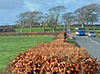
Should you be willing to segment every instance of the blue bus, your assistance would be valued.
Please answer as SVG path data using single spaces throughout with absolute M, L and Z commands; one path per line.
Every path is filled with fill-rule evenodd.
M 84 36 L 85 34 L 85 28 L 75 28 L 75 34 L 79 36 Z

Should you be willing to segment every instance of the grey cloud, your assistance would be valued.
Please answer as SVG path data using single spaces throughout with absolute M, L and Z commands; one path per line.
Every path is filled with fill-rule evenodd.
M 23 6 L 24 5 L 24 1 L 22 0 L 0 0 L 0 9 L 15 9 Z
M 47 11 L 53 5 L 54 6 L 55 5 L 55 0 L 26 0 L 28 2 L 32 4 L 33 4 L 33 8 L 32 9 L 40 10 L 39 10 L 44 12 Z M 36 7 L 38 5 L 38 7 Z M 28 6 L 26 8 L 28 7 L 30 9 Z M 54 5 L 53 4 L 54 4 Z

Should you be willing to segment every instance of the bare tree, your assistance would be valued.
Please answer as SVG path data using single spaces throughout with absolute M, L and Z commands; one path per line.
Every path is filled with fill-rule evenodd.
M 41 21 L 40 25 L 42 26 L 43 30 L 44 33 L 45 31 L 45 27 L 46 27 L 48 23 L 48 19 L 47 14 L 44 14 L 40 17 L 42 18 Z
M 30 32 L 32 32 L 32 26 L 35 22 L 39 21 L 42 17 L 41 16 L 42 12 L 36 11 L 32 11 L 34 12 L 28 12 L 28 17 L 27 18 L 30 24 Z
M 77 17 L 82 24 L 82 28 L 83 27 L 85 22 L 87 21 L 85 20 L 88 20 L 92 14 L 96 13 L 96 12 L 98 8 L 98 4 L 90 4 L 88 5 L 87 5 L 77 9 L 75 12 L 75 13 L 77 16 Z
M 75 15 L 74 17 L 74 13 L 70 12 L 66 13 L 64 13 L 62 17 L 62 18 L 64 22 L 66 27 L 66 23 L 69 23 L 67 24 L 71 25 L 71 22 L 74 21 Z
M 98 22 L 98 16 L 96 14 L 92 14 L 89 19 L 88 21 L 93 25 L 93 23 Z
M 48 22 L 50 23 L 48 25 L 53 28 L 53 32 L 54 32 L 58 23 L 58 21 L 61 15 L 61 13 L 65 11 L 66 9 L 66 7 L 62 6 L 58 6 L 51 8 L 48 10 L 49 14 L 48 13 L 49 18 Z
M 27 12 L 23 13 L 22 13 L 18 15 L 17 16 L 18 20 L 15 22 L 21 25 L 21 34 L 23 31 L 23 27 L 24 29 L 25 22 L 27 19 L 27 14 L 26 16 Z
M 95 24 L 93 23 L 98 22 L 99 19 L 98 18 L 97 14 L 93 14 L 90 16 L 91 18 L 90 17 L 88 21 L 93 25 L 94 25 L 94 31 L 95 29 Z
M 38 21 L 41 20 L 42 16 L 41 17 L 42 12 L 36 11 L 32 11 L 34 12 L 28 12 L 22 13 L 17 16 L 18 20 L 15 22 L 18 23 L 21 25 L 21 32 L 23 32 L 23 28 L 25 24 L 25 23 L 29 23 L 30 27 L 30 32 L 32 32 L 32 25 Z

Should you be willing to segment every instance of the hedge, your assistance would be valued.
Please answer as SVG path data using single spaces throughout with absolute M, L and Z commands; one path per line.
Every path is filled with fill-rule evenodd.
M 57 36 L 55 35 L 59 34 L 59 32 L 26 32 L 22 33 L 0 33 L 0 36 L 22 36 L 35 35 L 52 35 Z

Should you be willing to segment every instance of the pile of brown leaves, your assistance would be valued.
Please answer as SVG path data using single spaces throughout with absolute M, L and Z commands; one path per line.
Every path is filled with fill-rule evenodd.
M 17 74 L 31 74 L 36 73 L 40 74 L 38 73 L 44 74 L 57 73 L 63 74 L 61 73 L 68 74 L 80 74 L 84 73 L 83 74 L 87 73 L 89 74 L 93 73 L 94 74 L 98 72 L 97 67 L 98 67 L 98 63 L 96 61 L 97 58 L 92 59 L 91 57 L 85 49 L 81 48 L 78 47 L 73 44 L 66 43 L 64 42 L 64 38 L 63 33 L 59 33 L 61 34 L 58 34 L 55 40 L 49 43 L 43 43 L 39 44 L 36 46 L 32 48 L 31 48 L 25 52 L 19 54 L 16 58 L 16 59 L 11 62 L 11 67 L 12 73 Z

